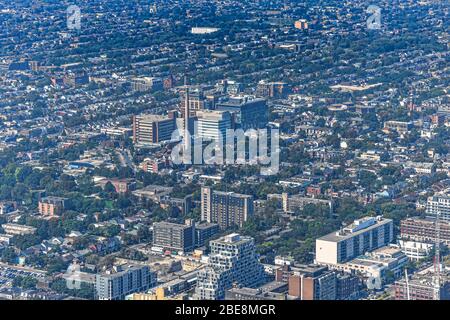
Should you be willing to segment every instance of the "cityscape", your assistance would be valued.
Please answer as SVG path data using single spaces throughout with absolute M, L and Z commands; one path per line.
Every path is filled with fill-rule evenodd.
M 175 299 L 184 306 L 175 314 L 210 314 L 216 310 L 189 309 L 189 301 L 244 301 L 229 311 L 235 314 L 275 314 L 281 301 L 302 305 L 304 300 L 450 300 L 450 3 L 442 0 L 73 0 L 0 0 L 0 300 L 145 300 L 148 304 Z

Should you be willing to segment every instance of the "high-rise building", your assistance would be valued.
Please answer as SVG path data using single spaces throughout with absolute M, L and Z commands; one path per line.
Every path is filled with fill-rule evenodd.
M 434 195 L 436 196 L 429 197 L 427 200 L 426 212 L 428 217 L 436 218 L 436 214 L 439 213 L 440 215 L 440 221 L 449 221 L 450 223 L 450 196 L 444 195 Z
M 256 98 L 253 96 L 234 96 L 236 97 L 231 97 L 224 101 L 217 102 L 217 109 L 223 111 L 228 111 L 233 115 L 236 127 L 244 130 L 265 128 L 268 123 L 268 117 L 269 111 L 266 99 Z
M 128 265 L 124 266 L 115 266 L 111 269 L 96 275 L 96 292 L 99 300 L 124 300 L 126 296 L 138 292 L 145 291 L 156 285 L 156 272 L 151 271 L 148 266 Z
M 164 141 L 171 140 L 172 134 L 176 128 L 176 124 L 175 120 L 176 119 L 158 115 L 142 115 L 138 116 L 133 116 L 133 142 L 137 144 L 151 144 L 158 143 Z
M 232 129 L 233 125 L 232 117 L 230 113 L 226 111 L 207 110 L 197 111 L 198 120 L 197 121 L 197 136 L 205 140 L 213 140 L 217 141 L 220 139 L 224 140 L 226 138 L 227 130 Z
M 197 116 L 197 111 L 208 110 L 214 110 L 218 99 L 217 95 L 212 93 L 210 94 L 205 93 L 202 89 L 198 88 L 190 89 L 186 86 L 184 93 L 184 98 L 182 112 L 184 116 L 185 112 L 184 108 L 186 105 L 186 99 L 189 106 L 189 117 L 193 117 Z
M 231 288 L 235 284 L 241 285 L 247 287 L 255 287 L 263 283 L 265 279 L 264 268 L 259 262 L 255 250 L 254 238 L 249 237 L 245 237 L 238 234 L 231 234 L 210 242 L 211 253 L 207 267 L 199 271 L 197 277 L 197 285 L 195 291 L 195 298 L 201 300 L 217 300 L 224 299 L 226 290 Z
M 358 256 L 391 243 L 393 239 L 393 221 L 390 219 L 386 219 L 379 216 L 377 217 L 367 217 L 356 220 L 353 223 L 342 229 L 324 236 L 316 240 L 316 253 L 315 257 L 316 263 L 326 265 L 335 265 L 346 262 Z
M 192 220 L 188 219 L 185 224 L 181 224 L 165 222 L 158 222 L 154 223 L 153 228 L 153 245 L 168 250 L 173 250 L 183 252 L 188 252 L 193 250 L 195 245 L 195 225 Z
M 221 229 L 226 229 L 232 226 L 237 226 L 242 227 L 243 225 L 254 212 L 253 205 L 253 197 L 249 195 L 238 194 L 231 192 L 227 192 L 215 191 L 208 187 L 202 187 L 201 192 L 201 215 L 202 221 L 219 224 Z

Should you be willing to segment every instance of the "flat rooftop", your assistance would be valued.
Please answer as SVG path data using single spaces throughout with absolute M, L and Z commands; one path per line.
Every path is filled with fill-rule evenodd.
M 380 217 L 364 217 L 364 218 L 356 220 L 351 224 L 347 226 L 342 229 L 328 234 L 324 236 L 317 239 L 318 240 L 333 242 L 337 242 L 349 239 L 353 237 L 364 233 L 381 226 L 392 222 L 392 220 Z

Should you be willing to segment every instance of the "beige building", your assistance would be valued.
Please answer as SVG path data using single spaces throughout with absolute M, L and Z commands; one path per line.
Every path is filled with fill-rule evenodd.
M 154 301 L 169 300 L 188 300 L 188 295 L 184 293 L 183 294 L 179 294 L 172 296 L 168 296 L 167 293 L 167 289 L 163 287 L 159 287 L 154 290 L 154 293 L 135 293 L 130 296 L 127 297 L 127 300 L 150 300 Z
M 238 194 L 231 192 L 227 192 L 215 191 L 208 187 L 203 187 L 201 190 L 201 215 L 202 221 L 206 221 L 210 223 L 218 223 L 221 229 L 226 229 L 235 225 L 242 227 L 244 223 L 254 213 L 253 204 L 253 197 L 249 195 Z
M 55 197 L 44 197 L 46 198 L 42 198 L 39 202 L 39 212 L 41 215 L 50 216 L 57 216 L 61 215 L 64 210 L 65 198 Z
M 159 115 L 141 115 L 139 116 L 133 116 L 133 142 L 137 144 L 151 144 L 158 143 L 164 141 L 171 140 L 172 134 L 176 128 L 176 123 L 175 119 Z
M 7 223 L 2 225 L 1 226 L 7 235 L 20 235 L 33 234 L 36 232 L 36 228 L 30 226 L 15 224 L 11 223 Z
M 316 240 L 316 254 L 315 259 L 318 264 L 333 266 L 342 263 L 344 263 L 359 256 L 391 243 L 393 239 L 393 221 L 390 219 L 386 219 L 379 216 L 377 217 L 367 217 L 356 220 L 353 223 L 342 229 L 324 236 Z

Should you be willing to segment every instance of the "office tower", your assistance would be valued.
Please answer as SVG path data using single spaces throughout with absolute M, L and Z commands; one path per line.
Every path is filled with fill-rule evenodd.
M 265 278 L 263 266 L 259 262 L 255 250 L 254 238 L 248 237 L 244 237 L 237 234 L 231 234 L 210 242 L 211 253 L 207 267 L 199 271 L 198 275 L 197 286 L 195 290 L 195 298 L 201 300 L 215 300 L 224 299 L 226 290 L 231 288 L 235 284 L 241 285 L 247 287 L 254 287 L 259 285 L 264 282 Z
M 436 218 L 436 214 L 440 212 L 440 220 L 442 221 L 446 221 L 450 222 L 450 197 L 446 195 L 434 195 L 436 196 L 429 197 L 427 200 L 426 212 L 428 216 L 432 218 Z
M 316 254 L 315 259 L 317 264 L 334 265 L 346 262 L 356 257 L 365 253 L 389 244 L 393 239 L 393 221 L 390 219 L 385 219 L 380 216 L 376 217 L 367 217 L 356 220 L 353 223 L 342 229 L 324 236 L 316 240 Z
M 49 197 L 42 198 L 39 202 L 39 212 L 41 215 L 50 216 L 57 216 L 61 215 L 64 210 L 64 207 L 66 199 L 65 198 L 49 196 Z
M 424 219 L 418 218 L 409 218 L 405 219 L 400 222 L 400 234 L 401 238 L 406 239 L 422 242 L 427 242 L 436 243 L 436 228 L 435 224 L 436 222 L 434 218 L 428 217 Z M 450 246 L 450 221 L 440 220 L 439 227 L 440 225 L 440 242 Z
M 189 117 L 196 117 L 198 111 L 205 110 L 211 110 L 215 109 L 215 106 L 218 100 L 218 93 L 206 93 L 200 88 L 186 88 L 184 95 L 184 106 L 189 105 Z M 185 114 L 185 110 L 183 108 L 183 114 Z
M 156 272 L 151 271 L 148 266 L 132 265 L 126 265 L 124 266 L 115 266 L 111 269 L 96 275 L 96 292 L 99 300 L 124 300 L 127 295 L 137 292 L 145 291 L 156 285 Z
M 226 229 L 232 226 L 237 226 L 242 227 L 245 221 L 247 221 L 253 214 L 253 197 L 249 195 L 238 194 L 231 192 L 214 191 L 208 187 L 202 187 L 201 194 L 201 213 L 202 221 L 219 224 L 221 229 Z
M 230 113 L 225 111 L 207 110 L 197 111 L 198 120 L 197 135 L 205 140 L 214 140 L 218 141 L 220 137 L 224 141 L 228 129 L 232 129 L 233 125 L 232 120 Z
M 167 250 L 173 250 L 183 252 L 188 252 L 194 250 L 195 240 L 195 225 L 192 220 L 186 220 L 185 224 L 181 224 L 165 222 L 158 222 L 154 223 L 153 228 L 153 245 Z
M 173 131 L 176 129 L 175 119 L 163 116 L 157 115 L 142 115 L 138 116 L 133 116 L 133 142 L 136 144 L 142 144 L 140 145 L 159 143 L 163 141 L 166 141 L 171 139 Z
M 244 130 L 264 128 L 268 125 L 268 116 L 269 112 L 267 102 L 265 99 L 256 98 L 252 96 L 237 96 L 235 97 L 231 97 L 224 101 L 217 102 L 217 110 L 226 111 L 230 112 L 233 116 L 236 127 Z

